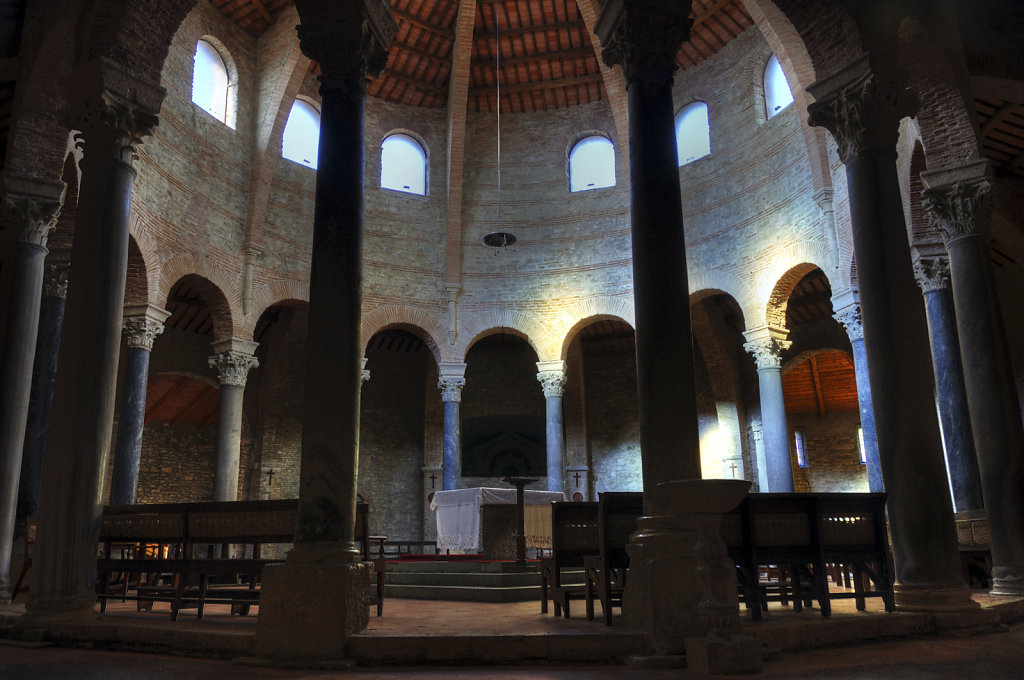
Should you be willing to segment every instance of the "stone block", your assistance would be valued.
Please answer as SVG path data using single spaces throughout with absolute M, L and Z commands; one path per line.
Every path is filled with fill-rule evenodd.
M 685 642 L 687 665 L 688 670 L 719 675 L 744 674 L 760 673 L 762 669 L 762 661 L 760 641 L 755 637 L 737 636 L 727 639 L 708 636 L 697 638 L 687 638 Z
M 369 622 L 370 587 L 372 568 L 369 563 L 285 563 L 267 566 L 264 570 L 255 648 L 256 655 L 270 659 L 343 657 L 348 637 L 366 628 Z

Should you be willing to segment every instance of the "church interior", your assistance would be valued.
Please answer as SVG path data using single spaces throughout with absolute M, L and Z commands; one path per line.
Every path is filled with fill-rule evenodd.
M 596 502 L 605 492 L 644 492 L 644 515 L 674 512 L 654 487 L 684 479 L 746 480 L 752 494 L 886 493 L 897 611 L 973 616 L 972 592 L 1008 601 L 1024 597 L 1024 306 L 1024 91 L 1024 8 L 1011 0 L 346 0 L 4 0 L 0 16 L 0 602 L 14 596 L 29 523 L 36 541 L 23 612 L 3 627 L 82 618 L 94 612 L 96 541 L 104 506 L 298 499 L 298 527 L 288 575 L 264 582 L 297 598 L 347 598 L 368 576 L 352 568 L 356 503 L 368 506 L 368 533 L 389 544 L 436 545 L 435 494 L 531 478 L 527 489 L 564 493 L 567 501 Z M 988 561 L 968 572 L 960 567 L 964 521 L 983 523 Z M 256 640 L 303 627 L 272 605 L 261 610 Z M 349 571 L 318 592 L 305 570 L 335 560 Z M 325 624 L 358 632 L 360 616 L 342 613 Z

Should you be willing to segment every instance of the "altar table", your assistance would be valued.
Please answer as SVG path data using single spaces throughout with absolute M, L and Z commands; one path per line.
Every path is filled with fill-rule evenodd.
M 483 505 L 496 504 L 516 504 L 516 489 L 479 487 L 435 492 L 430 508 L 435 512 L 437 531 L 437 547 L 442 550 L 461 550 L 469 552 L 480 552 L 482 547 L 480 519 Z M 551 548 L 551 501 L 565 501 L 564 493 L 560 492 L 525 490 L 524 506 L 524 521 L 527 547 L 538 548 Z

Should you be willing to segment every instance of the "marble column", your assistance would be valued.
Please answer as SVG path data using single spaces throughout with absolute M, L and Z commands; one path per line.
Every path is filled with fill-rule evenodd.
M 794 486 L 786 411 L 782 384 L 781 363 L 781 353 L 791 345 L 791 341 L 786 340 L 787 330 L 767 327 L 744 333 L 747 341 L 743 349 L 752 354 L 757 368 L 762 422 L 762 438 L 764 447 L 767 489 L 762 485 L 761 492 L 793 492 Z
M 146 81 L 111 59 L 98 58 L 80 67 L 66 79 L 63 89 L 72 107 L 64 112 L 69 128 L 79 130 L 84 152 L 71 260 L 73 265 L 64 319 L 51 421 L 61 425 L 49 430 L 43 468 L 41 496 L 61 501 L 41 504 L 30 595 L 27 605 L 29 619 L 94 617 L 96 540 L 102 513 L 100 494 L 110 452 L 128 256 L 131 187 L 136 174 L 133 164 L 136 145 L 155 125 L 165 91 L 156 83 Z
M 914 280 L 896 162 L 896 146 L 899 119 L 915 113 L 917 105 L 896 74 L 874 72 L 867 56 L 808 88 L 816 101 L 809 108 L 809 124 L 826 127 L 835 138 L 846 172 L 864 338 L 880 459 L 885 487 L 895 563 L 897 609 L 921 611 L 960 611 L 977 607 L 961 577 L 956 533 L 934 401 L 932 373 L 923 300 Z
M 564 467 L 564 438 L 562 399 L 566 380 L 565 361 L 549 361 L 547 362 L 537 362 L 538 370 L 538 380 L 542 385 L 546 403 L 546 421 L 547 490 L 565 492 L 563 471 Z
M 701 478 L 696 395 L 684 233 L 676 149 L 672 89 L 678 49 L 689 36 L 690 1 L 654 0 L 645 3 L 617 0 L 603 4 L 594 29 L 603 44 L 603 59 L 608 66 L 621 66 L 627 83 L 633 272 L 640 441 L 644 490 L 652 491 L 662 481 Z M 645 494 L 645 511 L 651 512 L 652 494 Z
M 460 411 L 461 393 L 466 383 L 465 378 L 466 363 L 442 363 L 438 365 L 439 376 L 438 387 L 442 392 L 444 425 L 443 423 L 443 433 L 442 490 L 449 490 L 458 488 L 461 466 L 461 428 Z
M 249 371 L 260 364 L 254 355 L 258 343 L 237 338 L 231 338 L 213 343 L 214 355 L 208 358 L 209 365 L 218 370 L 220 387 L 220 400 L 218 422 L 217 453 L 212 497 L 214 501 L 237 501 L 244 389 Z
M 875 420 L 864 340 L 864 336 L 859 305 L 855 303 L 836 312 L 834 316 L 844 328 L 851 342 L 863 441 L 868 479 L 869 492 L 881 492 L 885 490 L 879 456 Z
M 989 528 L 992 557 L 993 595 L 1024 595 L 1024 432 L 1005 331 L 993 283 L 988 236 L 988 198 L 990 184 L 986 175 L 988 161 L 984 161 L 923 173 L 925 211 L 932 223 L 938 227 L 947 249 L 966 389 Z
M 126 345 L 122 391 L 109 500 L 110 504 L 130 504 L 135 503 L 144 424 L 150 355 L 156 337 L 164 331 L 164 324 L 171 313 L 153 305 L 125 306 L 124 315 L 124 333 Z
M 40 318 L 24 444 L 16 516 L 16 526 L 22 526 L 27 518 L 37 515 L 42 471 L 42 465 L 50 419 L 50 415 L 67 291 L 69 266 L 65 263 L 45 266 Z
M 269 657 L 337 657 L 344 654 L 348 636 L 368 626 L 369 619 L 370 565 L 362 563 L 354 538 L 358 462 L 360 363 L 364 347 L 360 337 L 361 323 L 364 180 L 364 115 L 367 77 L 377 74 L 386 64 L 389 44 L 398 28 L 385 3 L 378 0 L 295 0 L 301 23 L 298 29 L 301 50 L 321 66 L 321 115 L 312 245 L 298 522 L 295 545 L 284 564 L 265 569 L 255 647 Z
M 919 257 L 914 261 L 914 275 L 924 296 L 935 381 L 936 396 L 951 492 L 955 511 L 974 510 L 984 508 L 984 502 L 964 379 L 953 297 L 949 285 L 949 273 L 948 258 L 944 255 Z
M 47 238 L 59 215 L 65 188 L 63 183 L 46 182 L 11 173 L 4 173 L 5 192 L 4 205 L 17 232 L 17 240 L 11 264 L 10 292 L 0 357 L 0 602 L 9 599 L 10 571 L 18 491 L 32 380 L 32 369 L 36 345 Z

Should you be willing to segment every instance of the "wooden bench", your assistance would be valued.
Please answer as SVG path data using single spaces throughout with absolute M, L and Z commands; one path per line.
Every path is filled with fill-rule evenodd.
M 990 588 L 992 563 L 989 532 L 986 511 L 983 509 L 955 512 L 955 520 L 963 579 L 970 586 L 976 579 L 980 588 Z
M 100 539 L 103 549 L 97 564 L 97 595 L 103 612 L 109 599 L 135 600 L 140 610 L 150 608 L 154 602 L 165 601 L 171 603 L 171 619 L 175 621 L 181 608 L 196 608 L 201 620 L 205 604 L 231 604 L 233 613 L 246 614 L 251 606 L 258 604 L 262 571 L 267 564 L 283 561 L 283 557 L 265 558 L 260 553 L 266 544 L 285 544 L 293 542 L 299 504 L 294 498 L 282 500 L 107 506 L 104 510 Z M 370 559 L 367 526 L 367 505 L 357 504 L 355 528 L 356 538 L 362 545 L 363 558 L 373 564 L 376 580 L 375 599 L 378 617 L 382 614 L 385 564 L 383 559 Z M 234 551 L 237 557 L 231 555 L 230 545 L 237 546 Z
M 554 615 L 570 617 L 570 599 L 582 599 L 584 595 L 584 584 L 563 584 L 563 569 L 582 569 L 585 556 L 598 552 L 598 504 L 594 502 L 573 502 L 557 501 L 552 503 L 551 519 L 552 525 L 552 545 L 550 556 L 540 559 L 541 583 L 541 613 L 547 613 L 549 594 L 553 603 Z
M 584 557 L 586 615 L 588 620 L 594 620 L 594 596 L 600 600 L 606 624 L 612 625 L 612 606 L 620 606 L 628 572 L 629 561 L 626 546 L 632 533 L 636 530 L 636 521 L 643 513 L 643 495 L 639 492 L 605 492 L 600 494 L 598 506 L 598 553 Z

